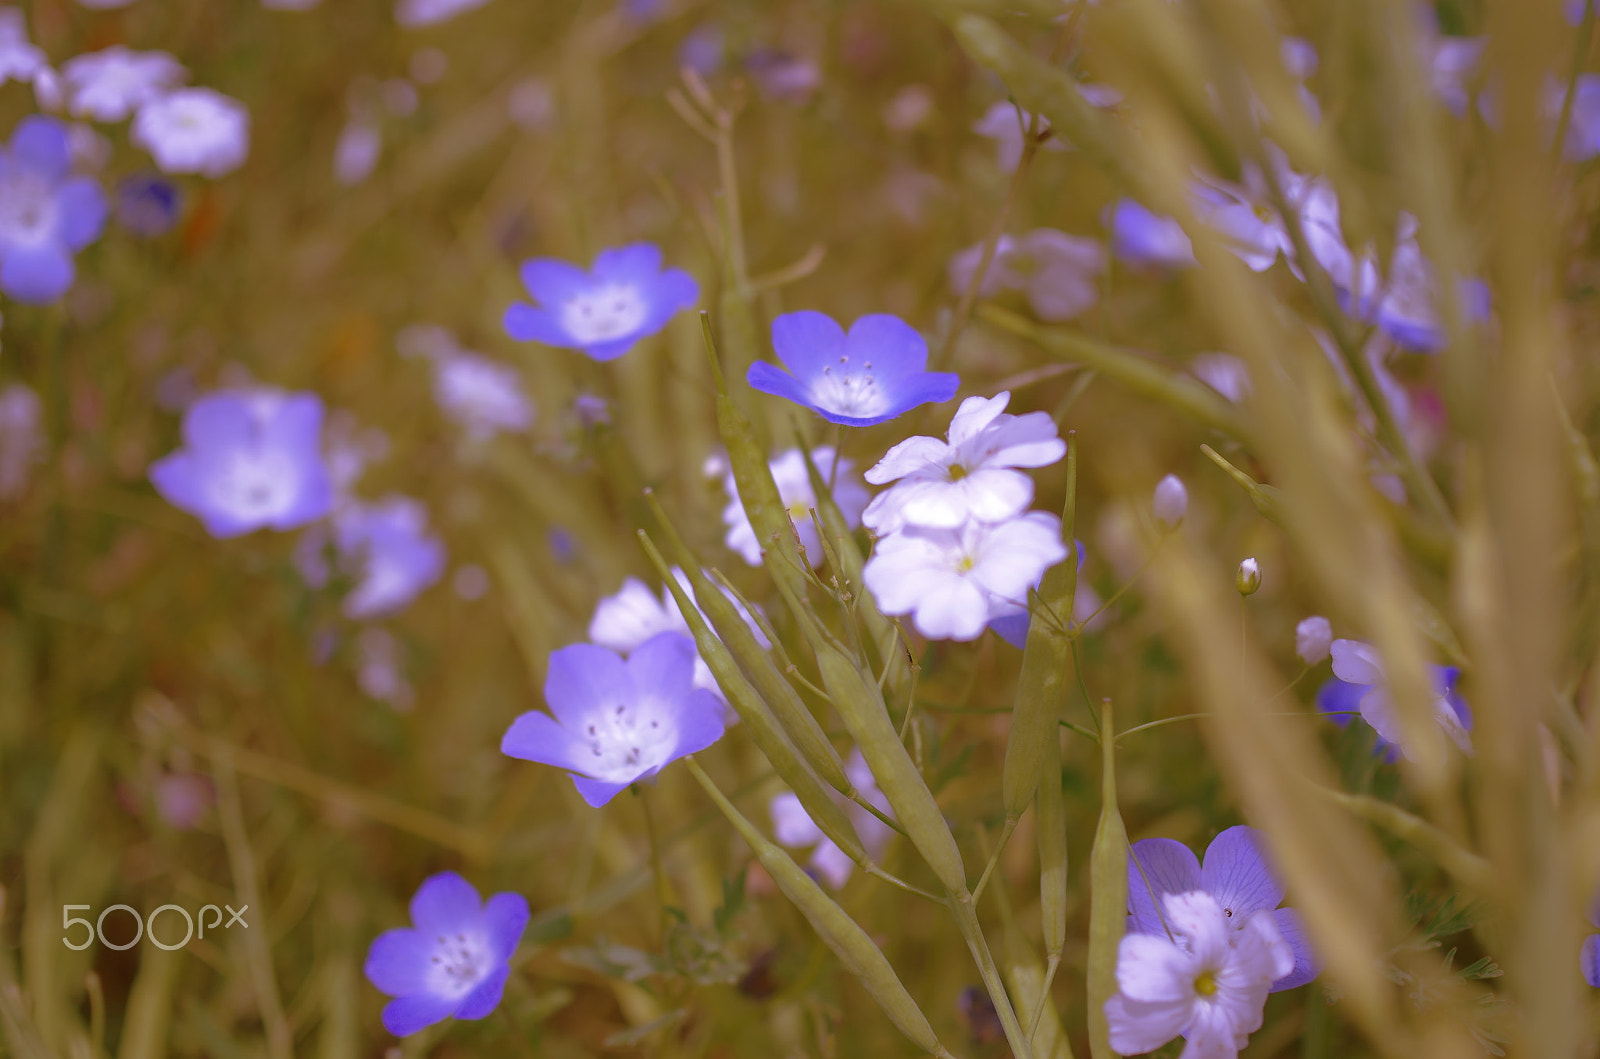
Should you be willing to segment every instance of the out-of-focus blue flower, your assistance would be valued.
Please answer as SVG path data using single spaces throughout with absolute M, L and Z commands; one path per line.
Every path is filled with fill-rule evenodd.
M 475 888 L 455 872 L 444 872 L 426 878 L 409 904 L 413 928 L 392 929 L 379 935 L 370 945 L 364 969 L 369 982 L 392 998 L 381 1013 L 384 1025 L 393 1035 L 405 1037 L 449 1017 L 466 1020 L 483 1019 L 499 1005 L 510 971 L 509 962 L 527 926 L 530 912 L 525 898 L 513 892 L 497 893 L 484 903 Z
M 1119 259 L 1129 264 L 1174 269 L 1190 267 L 1196 264 L 1190 239 L 1176 219 L 1155 213 L 1131 199 L 1122 199 L 1110 210 L 1107 223 L 1110 230 L 1113 253 Z
M 441 578 L 447 562 L 443 542 L 428 532 L 426 509 L 417 500 L 393 495 L 371 504 L 358 503 L 340 512 L 334 520 L 334 542 L 341 558 L 341 565 L 356 578 L 356 585 L 342 603 L 343 612 L 352 619 L 366 619 L 398 611 Z
M 1600 933 L 1588 937 L 1581 948 L 1580 965 L 1585 979 L 1590 986 L 1600 988 Z M 1588 921 L 1593 926 L 1600 928 L 1600 903 L 1590 905 L 1587 915 Z
M 1335 676 L 1321 686 L 1316 695 L 1317 707 L 1343 726 L 1357 713 L 1379 733 L 1376 751 L 1392 762 L 1405 751 L 1398 739 L 1399 732 L 1381 663 L 1374 648 L 1357 640 L 1333 640 L 1330 647 Z M 1472 725 L 1472 715 L 1469 707 L 1455 689 L 1460 673 L 1458 667 L 1429 666 L 1435 695 L 1434 716 L 1441 730 L 1466 753 L 1472 752 L 1469 735 Z
M 231 538 L 265 527 L 281 531 L 302 527 L 330 513 L 334 499 L 332 482 L 320 450 L 324 403 L 312 393 L 285 393 L 266 389 L 251 391 L 224 391 L 204 396 L 191 404 L 183 417 L 183 448 L 153 463 L 148 472 L 153 485 L 169 503 L 200 518 L 209 534 L 219 538 Z
M 505 311 L 504 328 L 512 338 L 521 341 L 534 341 L 559 348 L 580 349 L 596 361 L 609 361 L 625 354 L 639 339 L 659 332 L 674 314 L 696 302 L 699 287 L 689 273 L 676 269 L 661 271 L 662 253 L 656 245 L 641 242 L 601 252 L 588 272 L 568 262 L 546 258 L 524 261 L 520 273 L 523 284 L 539 305 L 515 302 Z
M 584 642 L 559 649 L 551 655 L 544 693 L 552 715 L 533 710 L 518 717 L 504 737 L 500 748 L 507 755 L 569 770 L 580 794 L 590 806 L 601 806 L 634 782 L 654 776 L 666 764 L 712 745 L 724 732 L 723 705 L 713 693 L 694 686 L 695 644 L 688 636 L 669 632 L 651 638 L 624 659 L 612 650 Z
M 0 291 L 21 302 L 43 303 L 57 300 L 71 287 L 75 277 L 73 254 L 98 239 L 107 215 L 105 196 L 92 178 L 71 175 L 71 148 L 66 126 L 52 118 L 32 114 L 17 124 L 7 148 L 0 149 Z
M 522 388 L 521 378 L 514 369 L 474 353 L 459 351 L 434 359 L 434 394 L 441 409 L 464 429 L 469 438 L 476 441 L 485 441 L 501 431 L 520 432 L 527 430 L 534 418 L 534 407 Z
M 763 361 L 750 365 L 746 381 L 758 391 L 786 398 L 814 411 L 832 423 L 863 427 L 890 420 L 921 404 L 944 401 L 953 397 L 960 384 L 956 373 L 927 373 L 928 348 L 921 336 L 905 322 L 890 314 L 871 314 L 857 319 L 847 334 L 833 318 L 819 312 L 803 311 L 778 316 L 772 323 L 772 345 L 789 373 Z
M 181 206 L 181 193 L 174 183 L 155 173 L 130 175 L 117 182 L 115 209 L 117 219 L 124 229 L 137 236 L 154 239 L 171 230 L 179 215 Z
M 1570 121 L 1563 147 L 1565 157 L 1571 161 L 1585 161 L 1600 154 L 1600 74 L 1582 74 L 1577 79 L 1573 89 L 1573 98 Z M 1559 101 L 1555 108 L 1559 110 Z
M 717 72 L 723 65 L 725 48 L 723 31 L 717 23 L 707 22 L 696 27 L 683 38 L 678 48 L 678 67 L 692 70 L 703 77 L 708 77 Z
M 1271 992 L 1293 988 L 1315 979 L 1320 970 L 1296 911 L 1280 907 L 1286 889 L 1262 854 L 1259 833 L 1253 828 L 1241 825 L 1223 830 L 1208 846 L 1202 864 L 1185 844 L 1169 838 L 1148 838 L 1131 844 L 1128 868 L 1128 934 L 1168 935 L 1159 910 L 1163 895 L 1203 891 L 1216 899 L 1233 930 L 1243 930 L 1252 914 L 1265 913 L 1294 952 L 1294 970 L 1272 982 Z

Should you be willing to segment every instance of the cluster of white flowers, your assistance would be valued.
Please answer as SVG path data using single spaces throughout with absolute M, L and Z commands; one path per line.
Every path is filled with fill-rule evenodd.
M 106 124 L 131 119 L 130 141 L 149 152 L 158 167 L 166 173 L 198 173 L 215 179 L 241 166 L 249 149 L 249 113 L 241 103 L 209 88 L 181 86 L 188 72 L 173 56 L 161 51 L 135 51 L 119 44 L 70 58 L 55 70 L 42 51 L 29 42 L 22 11 L 0 7 L 0 84 L 9 79 L 31 82 L 41 109 Z M 102 142 L 87 126 L 80 139 Z M 84 6 L 121 6 L 100 2 Z
M 973 397 L 964 401 L 953 418 L 945 441 L 919 435 L 897 445 L 865 475 L 871 484 L 897 483 L 874 499 L 863 514 L 863 521 L 878 537 L 874 552 L 862 574 L 883 613 L 910 616 L 921 635 L 936 639 L 973 640 L 994 620 L 1011 617 L 1027 607 L 1027 595 L 1049 567 L 1067 558 L 1058 517 L 1028 509 L 1033 497 L 1033 480 L 1017 468 L 1046 466 L 1061 460 L 1067 449 L 1048 413 L 1005 414 L 1009 391 L 992 398 Z

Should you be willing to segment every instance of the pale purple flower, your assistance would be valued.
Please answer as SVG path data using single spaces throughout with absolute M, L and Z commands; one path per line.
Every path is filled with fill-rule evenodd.
M 439 24 L 485 5 L 489 0 L 398 0 L 395 13 L 396 21 L 404 28 L 417 28 Z
M 1072 236 L 1054 229 L 1040 228 L 1018 237 L 1001 236 L 978 293 L 988 298 L 1008 289 L 1024 292 L 1036 316 L 1052 323 L 1074 318 L 1093 306 L 1099 298 L 1098 280 L 1107 265 L 1104 247 L 1096 240 Z M 965 291 L 982 257 L 984 246 L 981 242 L 953 256 L 948 267 L 949 287 L 958 294 Z
M 0 501 L 18 498 L 27 488 L 32 470 L 44 452 L 45 442 L 42 426 L 42 404 L 36 393 L 24 383 L 13 383 L 0 390 Z
M 1032 616 L 1025 594 L 1023 599 L 1014 601 L 997 599 L 991 602 L 987 623 L 987 627 L 1008 644 L 1020 650 L 1025 649 Z M 1070 619 L 1081 627 L 1093 629 L 1100 625 L 1104 616 L 1087 625 L 1089 618 L 1100 609 L 1101 603 L 1096 591 L 1080 577 L 1077 582 Z M 1086 552 L 1081 541 L 1075 541 L 1076 566 L 1080 575 L 1086 559 Z M 1028 585 L 1029 592 L 1038 587 L 1039 580 Z M 1038 576 L 1041 580 L 1045 571 L 1041 569 Z
M 225 539 L 265 528 L 290 531 L 326 516 L 333 506 L 333 486 L 320 449 L 324 406 L 315 394 L 261 390 L 216 392 L 194 401 L 184 413 L 183 448 L 151 464 L 149 479 L 169 503 L 200 518 L 211 536 Z
M 1233 403 L 1239 403 L 1252 394 L 1252 383 L 1247 366 L 1239 358 L 1223 353 L 1202 353 L 1191 358 L 1190 368 L 1194 376 Z
M 0 8 L 0 86 L 9 80 L 31 82 L 48 67 L 45 54 L 28 40 L 24 14 L 19 8 L 9 7 Z
M 523 388 L 521 377 L 514 369 L 477 354 L 459 351 L 433 359 L 435 400 L 447 416 L 460 425 L 472 441 L 486 441 L 500 431 L 515 433 L 525 432 L 533 422 L 534 408 Z
M 639 339 L 659 332 L 674 314 L 692 305 L 699 297 L 698 285 L 688 273 L 677 269 L 662 271 L 662 253 L 655 244 L 641 242 L 601 252 L 588 272 L 570 263 L 546 257 L 524 261 L 519 276 L 538 306 L 516 301 L 506 311 L 503 322 L 506 332 L 517 341 L 533 341 L 559 348 L 579 349 L 597 361 L 609 361 L 625 354 Z
M 509 962 L 528 924 L 529 910 L 526 898 L 511 892 L 498 893 L 483 903 L 477 890 L 455 872 L 445 872 L 426 878 L 412 899 L 409 910 L 414 927 L 388 930 L 372 941 L 365 964 L 365 976 L 380 991 L 394 998 L 382 1010 L 383 1025 L 397 1037 L 409 1036 L 448 1017 L 466 1020 L 483 1019 L 498 1006 L 510 973 Z
M 442 577 L 447 562 L 443 543 L 428 531 L 426 507 L 408 497 L 390 496 L 375 502 L 354 504 L 338 512 L 333 523 L 333 542 L 339 554 L 341 567 L 355 579 L 355 586 L 343 600 L 342 611 L 352 619 L 367 619 L 399 611 Z
M 974 520 L 954 529 L 931 529 L 908 526 L 878 541 L 861 577 L 880 608 L 887 615 L 910 615 L 918 631 L 928 639 L 974 640 L 983 632 L 992 616 L 1026 605 L 1026 591 L 1038 583 L 1045 570 L 1066 557 L 1059 518 L 1044 512 L 1030 512 L 993 525 Z
M 872 484 L 897 483 L 876 497 L 862 515 L 862 522 L 882 537 L 906 524 L 953 529 L 971 518 L 986 522 L 1004 521 L 1027 509 L 1033 497 L 1033 479 L 1016 467 L 1045 467 L 1063 458 L 1066 448 L 1050 415 L 1044 411 L 1015 416 L 1004 412 L 1011 394 L 1004 390 L 993 398 L 972 397 L 965 400 L 952 418 L 946 441 L 924 436 L 913 437 L 894 446 L 864 477 Z
M 414 690 L 405 675 L 400 643 L 392 633 L 380 627 L 370 626 L 362 629 L 356 638 L 355 645 L 357 656 L 357 683 L 365 695 L 396 710 L 407 710 L 413 705 L 415 697 Z
M 1331 642 L 1334 678 L 1319 688 L 1316 701 L 1320 709 L 1333 715 L 1337 723 L 1347 723 L 1349 714 L 1356 712 L 1379 734 L 1378 750 L 1392 757 L 1395 750 L 1410 759 L 1413 755 L 1403 742 L 1381 657 L 1372 645 L 1360 641 L 1341 639 Z M 1433 685 L 1433 717 L 1440 731 L 1464 753 L 1470 755 L 1473 751 L 1469 733 L 1472 723 L 1471 711 L 1454 689 L 1460 672 L 1456 667 L 1430 666 L 1430 673 Z
M 109 123 L 123 120 L 139 108 L 180 83 L 186 76 L 186 69 L 166 52 L 136 52 L 120 44 L 77 56 L 64 63 L 61 70 L 71 114 Z
M 991 105 L 980 120 L 972 126 L 972 131 L 996 141 L 997 161 L 1000 170 L 1009 173 L 1015 171 L 1023 156 L 1025 132 L 1032 116 L 1008 101 L 1000 100 Z M 1040 149 L 1056 151 L 1064 151 L 1067 145 L 1054 138 L 1044 138 Z M 1041 135 L 1049 131 L 1049 123 L 1042 118 L 1037 123 L 1036 132 Z
M 804 457 L 799 449 L 789 449 L 773 459 L 769 467 L 781 499 L 812 565 L 820 565 L 825 557 L 818 532 L 808 513 L 818 505 Z M 854 461 L 836 455 L 832 446 L 821 446 L 810 451 L 811 460 L 825 480 L 832 479 L 832 499 L 849 527 L 858 526 L 870 496 L 856 475 Z M 716 457 L 706 463 L 707 475 L 722 475 L 724 488 L 730 499 L 723 512 L 723 522 L 728 528 L 726 544 L 753 566 L 760 565 L 764 542 L 759 541 L 740 500 L 734 475 L 723 459 Z
M 1151 512 L 1157 524 L 1169 532 L 1178 528 L 1186 515 L 1188 504 L 1188 496 L 1186 487 L 1180 478 L 1173 474 L 1167 474 L 1157 484 L 1152 497 Z
M 1316 665 L 1329 657 L 1332 640 L 1331 624 L 1327 618 L 1320 616 L 1309 616 L 1296 625 L 1296 655 L 1308 666 Z
M 105 196 L 93 178 L 72 175 L 69 137 L 65 125 L 53 118 L 30 114 L 17 124 L 7 147 L 0 149 L 0 291 L 19 302 L 42 303 L 58 300 L 72 285 L 75 278 L 74 254 L 99 238 L 108 213 Z
M 159 168 L 166 173 L 198 173 L 215 179 L 242 166 L 248 153 L 250 124 L 249 112 L 238 101 L 208 88 L 195 87 L 175 90 L 158 97 L 140 107 L 131 126 L 130 137 L 135 144 L 148 150 Z
M 1131 199 L 1122 199 L 1109 211 L 1108 226 L 1111 232 L 1112 251 L 1118 259 L 1134 265 L 1173 269 L 1191 267 L 1196 263 L 1191 241 L 1176 219 L 1155 213 Z
M 1234 1059 L 1261 1024 L 1270 983 L 1293 966 L 1293 956 L 1269 916 L 1253 915 L 1237 930 L 1215 898 L 1204 892 L 1166 894 L 1163 903 L 1171 935 L 1130 934 L 1119 943 L 1117 966 L 1118 993 L 1104 1004 L 1112 1048 L 1121 1055 L 1151 1052 L 1180 1035 L 1188 1041 L 1180 1059 Z
M 551 714 L 534 711 L 520 715 L 503 738 L 501 748 L 506 755 L 567 769 L 586 803 L 600 807 L 633 783 L 652 777 L 673 760 L 703 750 L 719 739 L 724 732 L 723 705 L 711 692 L 693 686 L 695 647 L 691 638 L 671 632 L 655 636 L 623 659 L 614 651 L 586 642 L 562 648 L 551 655 L 544 692 Z
M 1270 919 L 1292 954 L 1290 966 L 1268 981 L 1273 992 L 1294 988 L 1314 979 L 1321 969 L 1308 943 L 1299 915 L 1292 909 L 1279 907 L 1285 897 L 1285 888 L 1265 856 L 1260 834 L 1253 828 L 1238 824 L 1219 833 L 1206 850 L 1203 865 L 1185 844 L 1170 838 L 1149 838 L 1131 844 L 1128 871 L 1129 916 L 1127 926 L 1128 934 L 1165 935 L 1170 926 L 1157 911 L 1166 896 L 1202 890 L 1216 901 L 1228 926 L 1240 932 L 1257 912 Z
M 1600 988 L 1600 934 L 1593 934 L 1585 939 L 1580 952 L 1580 965 L 1586 982 L 1592 987 Z M 1600 929 L 1600 908 L 1592 904 L 1587 913 L 1588 922 L 1595 927 Z
M 811 871 L 835 890 L 843 888 L 856 866 L 849 856 L 826 836 L 806 811 L 799 798 L 791 792 L 783 792 L 773 797 L 769 805 L 776 842 L 790 848 L 814 848 L 808 863 Z M 835 796 L 846 811 L 868 854 L 876 858 L 887 845 L 894 831 L 875 815 L 859 805 Z M 886 816 L 893 817 L 892 810 L 860 752 L 857 748 L 845 764 L 846 774 L 862 796 Z
M 1213 229 L 1221 238 L 1223 245 L 1255 272 L 1261 272 L 1271 267 L 1280 254 L 1292 259 L 1294 249 L 1287 228 L 1277 210 L 1269 204 L 1265 184 L 1258 171 L 1246 170 L 1244 186 L 1214 178 L 1202 177 L 1191 183 L 1191 198 L 1197 220 Z M 1292 206 L 1301 180 L 1285 170 L 1283 182 Z
M 377 126 L 366 120 L 351 120 L 342 129 L 335 145 L 333 164 L 334 177 L 341 185 L 352 186 L 362 183 L 373 173 L 380 158 L 382 147 L 381 133 Z
M 956 374 L 927 372 L 928 347 L 921 335 L 899 318 L 888 314 L 873 314 L 857 318 L 847 334 L 834 319 L 820 312 L 802 311 L 778 316 L 772 323 L 772 343 L 787 372 L 760 360 L 749 367 L 746 380 L 757 391 L 785 398 L 814 411 L 830 422 L 850 426 L 869 426 L 892 419 L 922 404 L 949 400 L 960 385 Z

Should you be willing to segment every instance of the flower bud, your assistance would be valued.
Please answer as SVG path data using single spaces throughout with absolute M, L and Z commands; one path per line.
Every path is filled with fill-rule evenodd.
M 1262 577 L 1256 558 L 1250 557 L 1240 563 L 1236 573 L 1235 584 L 1238 591 L 1242 597 L 1247 597 L 1255 593 L 1261 585 Z
M 1152 514 L 1159 526 L 1165 531 L 1170 532 L 1177 529 L 1184 519 L 1188 503 L 1187 490 L 1181 479 L 1172 474 L 1168 474 L 1159 481 L 1154 491 L 1151 508 Z
M 1296 627 L 1296 653 L 1307 666 L 1315 665 L 1328 658 L 1332 639 L 1331 625 L 1327 618 L 1320 616 L 1311 616 L 1298 623 Z

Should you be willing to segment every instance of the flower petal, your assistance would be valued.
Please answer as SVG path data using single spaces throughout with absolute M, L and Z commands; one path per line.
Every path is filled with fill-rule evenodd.
M 108 213 L 106 198 L 99 185 L 90 177 L 73 177 L 64 182 L 56 192 L 56 206 L 59 216 L 56 232 L 70 250 L 79 250 L 94 242 L 102 232 Z
M 672 755 L 671 761 L 703 750 L 721 738 L 725 730 L 725 711 L 721 700 L 713 692 L 697 688 L 684 697 L 679 706 L 679 738 Z
M 18 168 L 36 174 L 51 183 L 57 183 L 64 179 L 70 171 L 71 155 L 69 140 L 65 127 L 57 119 L 35 114 L 23 118 L 16 126 L 10 141 L 9 162 Z
M 1364 642 L 1346 639 L 1333 640 L 1330 646 L 1334 674 L 1340 679 L 1349 683 L 1364 685 L 1376 685 L 1384 682 L 1385 677 L 1381 659 L 1373 646 Z
M 453 1013 L 455 1018 L 463 1020 L 474 1020 L 483 1018 L 492 1013 L 501 1001 L 504 989 L 510 973 L 508 965 L 501 963 L 494 967 L 487 976 L 464 997 L 460 1000 Z
M 573 774 L 572 778 L 577 789 L 588 805 L 597 808 L 604 806 L 619 793 L 633 784 L 611 782 Z
M 551 313 L 524 302 L 515 302 L 507 308 L 503 316 L 502 325 L 508 336 L 517 341 L 529 341 L 560 348 L 571 348 L 574 344 L 570 336 Z
M 51 243 L 26 248 L 12 247 L 3 251 L 3 259 L 0 263 L 0 291 L 19 302 L 42 304 L 56 301 L 70 289 L 75 279 L 75 268 L 72 258 L 60 248 Z
M 1583 944 L 1580 955 L 1580 962 L 1585 980 L 1593 987 L 1600 988 L 1600 935 L 1590 935 Z
M 692 687 L 695 660 L 697 656 L 693 639 L 685 633 L 664 632 L 652 637 L 631 653 L 625 664 L 634 689 L 641 695 L 675 700 L 684 696 Z
M 1133 929 L 1143 934 L 1165 934 L 1162 915 L 1158 911 L 1160 897 L 1170 893 L 1182 893 L 1202 888 L 1200 863 L 1194 853 L 1183 843 L 1169 838 L 1149 838 L 1131 844 L 1128 871 L 1128 891 L 1130 915 L 1134 921 Z
M 1331 678 L 1318 689 L 1315 699 L 1318 710 L 1330 715 L 1330 720 L 1339 725 L 1348 724 L 1354 715 L 1359 713 L 1361 700 L 1369 689 L 1364 685 L 1351 684 L 1335 678 Z
M 658 278 L 661 271 L 662 251 L 657 245 L 649 242 L 639 242 L 604 250 L 596 258 L 589 272 L 594 281 L 607 283 L 614 282 L 634 283 L 644 285 Z
M 1298 913 L 1292 908 L 1273 909 L 1270 914 L 1282 938 L 1292 949 L 1294 960 L 1293 971 L 1271 983 L 1271 992 L 1278 992 L 1297 987 L 1315 979 L 1320 972 L 1321 966 L 1312 949 Z
M 1197 969 L 1195 958 L 1163 935 L 1130 934 L 1119 941 L 1116 976 L 1119 989 L 1128 998 L 1145 1003 L 1184 1001 L 1194 997 L 1193 983 Z
M 1140 1003 L 1118 993 L 1105 1003 L 1105 1015 L 1109 1025 L 1111 1046 L 1118 1055 L 1135 1055 L 1154 1051 L 1180 1034 L 1193 1018 L 1193 1004 L 1187 1001 Z
M 922 336 L 906 322 L 894 315 L 880 313 L 862 316 L 853 323 L 846 338 L 844 353 L 852 362 L 871 363 L 878 376 L 885 381 L 926 372 L 928 347 Z M 938 399 L 943 400 L 954 394 L 953 385 L 949 394 Z
M 1229 917 L 1240 921 L 1256 912 L 1274 909 L 1282 902 L 1285 890 L 1264 859 L 1259 832 L 1249 826 L 1240 825 L 1224 830 L 1215 838 L 1205 852 L 1202 870 L 1202 887 L 1215 897 Z
M 431 994 L 421 994 L 395 999 L 385 1006 L 382 1015 L 383 1025 L 396 1037 L 406 1037 L 449 1017 L 456 1005 L 455 999 Z
M 420 994 L 428 988 L 429 968 L 435 945 L 434 937 L 409 928 L 387 930 L 376 937 L 370 945 L 364 968 L 365 977 L 380 991 L 389 996 L 402 996 Z
M 542 711 L 530 711 L 519 716 L 505 733 L 501 743 L 501 752 L 511 757 L 571 770 L 586 769 L 585 759 L 591 755 L 589 746 L 583 742 L 577 730 L 560 724 Z
M 593 286 L 593 281 L 584 270 L 568 262 L 551 258 L 534 258 L 524 262 L 519 271 L 523 285 L 539 304 L 546 308 L 553 308 Z
M 773 824 L 775 840 L 781 845 L 791 848 L 801 848 L 813 846 L 824 839 L 824 834 L 805 810 L 797 795 L 791 792 L 783 792 L 773 798 L 769 804 L 769 814 Z
M 942 480 L 947 477 L 945 465 L 950 454 L 950 446 L 932 437 L 914 436 L 895 445 L 873 466 L 863 475 L 867 482 L 879 485 L 914 475 L 932 477 Z
M 559 649 L 551 654 L 544 689 L 545 699 L 555 717 L 571 729 L 580 730 L 592 711 L 614 707 L 621 703 L 632 703 L 636 694 L 635 685 L 621 657 L 614 652 L 592 644 L 578 643 Z
M 520 893 L 502 892 L 491 896 L 485 904 L 483 914 L 483 924 L 497 959 L 506 960 L 514 953 L 528 924 L 530 916 L 528 902 Z
M 778 316 L 772 321 L 771 336 L 774 351 L 785 366 L 798 377 L 806 378 L 821 373 L 822 367 L 834 364 L 845 354 L 846 336 L 839 324 L 827 315 L 816 311 L 804 310 Z
M 759 392 L 786 399 L 806 408 L 814 408 L 809 388 L 801 383 L 795 376 L 764 361 L 757 361 L 748 368 L 746 379 L 748 385 Z
M 422 934 L 457 932 L 468 928 L 477 929 L 481 918 L 482 902 L 477 890 L 459 874 L 447 871 L 430 876 L 421 885 L 409 904 L 413 924 Z

